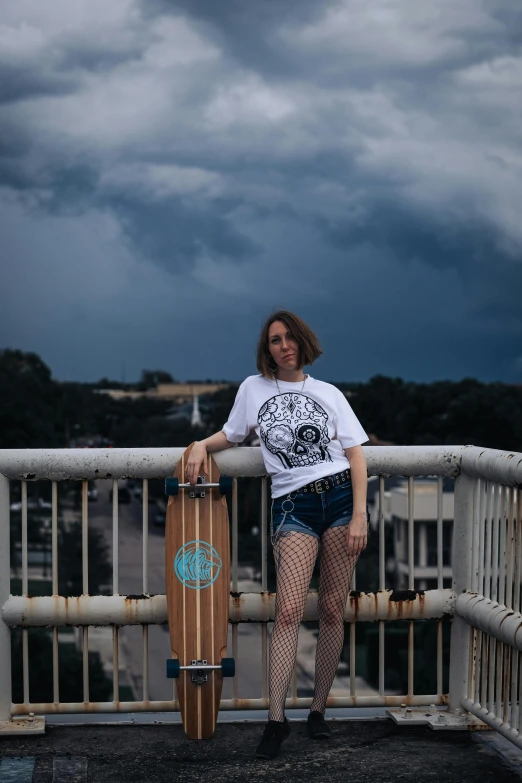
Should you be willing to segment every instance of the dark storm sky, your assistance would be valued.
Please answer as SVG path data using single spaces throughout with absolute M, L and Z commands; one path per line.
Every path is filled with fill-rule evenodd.
M 254 349 L 261 322 L 275 307 L 294 309 L 317 330 L 326 352 L 311 373 L 330 380 L 364 380 L 378 373 L 420 380 L 469 377 L 522 383 L 522 12 L 518 0 L 345 0 L 331 3 L 242 0 L 164 0 L 19 0 L 0 6 L 0 346 L 38 352 L 59 380 L 136 379 L 143 368 L 168 370 L 177 378 L 241 378 L 255 371 Z

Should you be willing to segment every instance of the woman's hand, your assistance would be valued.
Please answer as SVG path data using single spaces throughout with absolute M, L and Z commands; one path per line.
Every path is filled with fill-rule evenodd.
M 367 545 L 367 537 L 368 527 L 366 511 L 353 513 L 350 523 L 347 527 L 347 546 L 349 554 L 358 556 Z
M 198 476 L 201 472 L 201 468 L 203 465 L 203 473 L 208 476 L 208 460 L 206 446 L 199 442 L 196 442 L 191 450 L 190 454 L 185 467 L 185 474 L 187 481 L 191 484 L 196 484 Z

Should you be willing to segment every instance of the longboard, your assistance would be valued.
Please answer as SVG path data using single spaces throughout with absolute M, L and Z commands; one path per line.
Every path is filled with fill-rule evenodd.
M 221 476 L 212 456 L 208 456 L 208 476 L 198 478 L 198 484 L 191 486 L 184 483 L 186 461 L 193 445 L 184 452 L 177 466 L 173 479 L 166 479 L 167 507 L 165 541 L 165 570 L 167 607 L 172 659 L 167 660 L 167 677 L 176 678 L 178 699 L 185 733 L 191 739 L 206 739 L 213 735 L 217 720 L 224 676 L 234 676 L 234 660 L 226 657 L 230 584 L 229 520 L 225 496 L 232 490 L 232 479 Z

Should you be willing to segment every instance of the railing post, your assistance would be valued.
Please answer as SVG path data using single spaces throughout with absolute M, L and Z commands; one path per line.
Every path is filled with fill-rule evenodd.
M 9 483 L 5 476 L 0 474 L 0 722 L 9 721 L 11 716 L 12 693 L 11 682 L 11 639 L 10 630 L 4 621 L 1 612 L 2 608 L 10 596 L 10 520 L 9 497 Z
M 462 473 L 455 479 L 453 541 L 452 552 L 453 588 L 456 597 L 472 588 L 472 546 L 473 536 L 475 479 Z M 470 661 L 472 638 L 472 629 L 464 619 L 455 614 L 452 620 L 450 650 L 449 691 L 449 709 L 453 710 L 462 708 L 462 700 L 468 696 L 470 672 Z
M 11 642 L 11 634 L 10 629 L 3 619 L 3 608 L 10 597 L 10 575 L 11 571 L 10 554 L 10 512 L 9 481 L 4 475 L 0 473 L 0 736 L 5 736 L 25 734 L 43 734 L 45 730 L 45 717 L 35 717 L 31 712 L 28 719 L 19 719 L 11 717 L 12 703 Z

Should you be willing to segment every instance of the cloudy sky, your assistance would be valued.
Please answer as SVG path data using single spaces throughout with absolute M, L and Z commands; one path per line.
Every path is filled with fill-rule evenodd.
M 468 377 L 522 383 L 522 9 L 519 0 L 325 0 L 178 0 L 7 0 L 0 5 L 0 346 L 38 352 L 59 380 L 137 379 L 142 369 L 165 369 L 178 379 L 225 378 L 239 380 L 255 371 L 254 352 L 259 327 L 273 308 L 295 309 L 317 332 L 326 351 L 311 373 L 327 380 L 365 380 L 378 373 L 422 381 Z

